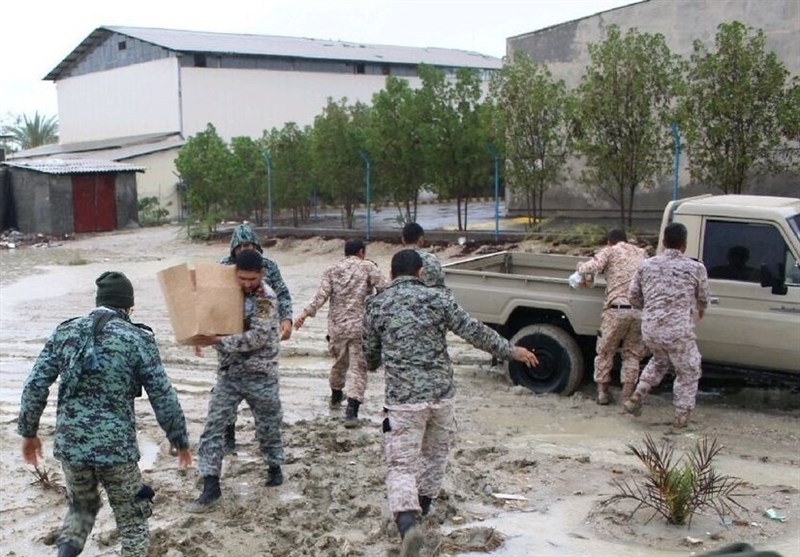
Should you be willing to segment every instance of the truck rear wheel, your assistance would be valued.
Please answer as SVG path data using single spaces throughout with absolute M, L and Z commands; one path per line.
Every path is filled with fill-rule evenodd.
M 578 343 L 568 332 L 554 325 L 544 324 L 524 326 L 511 339 L 510 343 L 534 350 L 539 362 L 538 366 L 530 368 L 520 362 L 510 361 L 506 365 L 509 377 L 515 385 L 521 385 L 537 393 L 556 393 L 566 396 L 572 394 L 580 384 L 583 376 L 583 355 Z

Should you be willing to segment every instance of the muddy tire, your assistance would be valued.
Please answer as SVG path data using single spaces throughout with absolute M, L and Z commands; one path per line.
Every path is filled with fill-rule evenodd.
M 583 377 L 584 362 L 582 352 L 577 342 L 569 333 L 554 325 L 539 324 L 522 327 L 511 339 L 511 343 L 535 350 L 539 363 L 537 367 L 530 368 L 519 362 L 510 361 L 506 364 L 509 377 L 514 384 L 523 386 L 537 393 L 556 393 L 566 396 L 572 394 L 578 387 Z

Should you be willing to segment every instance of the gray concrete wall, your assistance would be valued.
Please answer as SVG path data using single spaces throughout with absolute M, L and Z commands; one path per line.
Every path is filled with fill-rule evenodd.
M 609 25 L 618 25 L 623 33 L 633 27 L 642 32 L 663 34 L 672 51 L 687 58 L 692 53 L 694 40 L 701 40 L 713 51 L 718 24 L 736 20 L 765 32 L 768 47 L 777 54 L 791 74 L 800 75 L 800 0 L 645 0 L 631 5 L 604 12 L 579 20 L 508 38 L 507 54 L 519 51 L 527 53 L 537 62 L 547 64 L 556 79 L 563 79 L 570 88 L 576 87 L 590 61 L 588 44 L 602 42 Z M 591 215 L 600 220 L 617 206 L 599 193 L 579 183 L 580 167 L 576 161 L 565 183 L 546 192 L 544 203 L 547 218 L 557 216 L 581 221 Z M 658 211 L 672 196 L 674 179 L 671 171 L 662 177 L 654 187 L 637 195 L 636 206 L 645 210 Z M 797 175 L 784 175 L 776 177 L 765 176 L 757 178 L 748 193 L 797 196 Z M 679 174 L 679 198 L 708 191 L 691 184 L 684 154 Z M 515 214 L 524 211 L 523 203 L 508 190 L 507 203 L 510 213 Z M 638 216 L 642 222 L 651 220 L 646 211 Z
M 74 229 L 72 210 L 72 199 L 71 180 L 69 176 L 49 175 L 22 169 L 14 168 L 12 172 L 12 192 L 17 218 L 19 231 L 25 233 L 39 233 L 53 235 L 72 233 Z

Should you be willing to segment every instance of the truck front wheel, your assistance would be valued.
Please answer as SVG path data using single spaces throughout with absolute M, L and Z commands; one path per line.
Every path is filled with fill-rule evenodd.
M 522 362 L 510 361 L 506 364 L 509 377 L 515 385 L 521 385 L 537 393 L 556 393 L 566 396 L 572 394 L 580 384 L 583 376 L 583 355 L 578 343 L 568 332 L 554 325 L 544 324 L 524 326 L 509 340 L 513 344 L 533 349 L 539 361 L 538 366 L 529 368 Z

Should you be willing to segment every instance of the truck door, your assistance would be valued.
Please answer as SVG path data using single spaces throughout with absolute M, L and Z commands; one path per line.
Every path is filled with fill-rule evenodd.
M 705 219 L 702 249 L 702 260 L 708 271 L 710 283 L 710 303 L 704 318 L 698 324 L 697 331 L 699 347 L 704 360 L 738 367 L 761 368 L 792 371 L 800 371 L 800 278 L 797 266 L 797 254 L 792 252 L 781 231 L 774 223 L 716 219 Z M 772 285 L 785 283 L 785 287 L 772 289 Z M 762 279 L 771 283 L 768 287 L 762 286 Z

